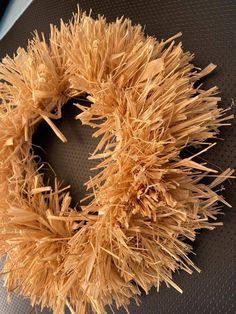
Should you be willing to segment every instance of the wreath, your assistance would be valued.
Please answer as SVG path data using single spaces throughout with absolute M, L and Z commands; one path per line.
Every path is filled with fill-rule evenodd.
M 182 292 L 172 279 L 172 273 L 179 269 L 191 273 L 194 269 L 199 270 L 187 256 L 192 248 L 187 239 L 194 241 L 198 229 L 213 229 L 222 223 L 213 222 L 220 211 L 219 202 L 228 205 L 222 195 L 218 195 L 214 188 L 232 175 L 232 170 L 228 169 L 219 175 L 205 163 L 197 162 L 195 157 L 213 146 L 214 142 L 208 140 L 216 137 L 220 126 L 227 124 L 231 116 L 223 109 L 218 107 L 217 86 L 206 90 L 196 82 L 216 67 L 212 64 L 201 70 L 192 64 L 193 55 L 183 51 L 181 42 L 175 41 L 181 34 L 159 41 L 152 37 L 146 37 L 140 25 L 133 26 L 129 19 L 121 18 L 108 24 L 103 16 L 95 20 L 80 11 L 67 25 L 62 21 L 59 28 L 51 25 L 49 41 L 35 33 L 26 50 L 20 47 L 12 58 L 6 55 L 0 66 L 0 196 L 0 252 L 5 258 L 2 274 L 9 294 L 14 291 L 31 299 L 32 304 L 51 307 L 55 313 L 63 313 L 66 305 L 72 313 L 85 313 L 90 309 L 97 313 L 104 313 L 106 305 L 127 306 L 132 297 L 138 302 L 142 289 L 147 293 L 152 286 L 159 288 L 161 281 Z M 88 191 L 89 202 L 79 208 L 72 208 L 70 193 L 55 180 L 55 186 L 45 185 L 32 148 L 32 136 L 41 121 L 45 120 L 64 143 L 66 139 L 52 120 L 61 118 L 61 108 L 69 99 L 83 95 L 91 103 L 88 107 L 77 103 L 78 111 L 76 118 L 95 129 L 94 134 L 100 141 L 91 158 L 97 159 L 99 172 L 85 183 Z M 184 158 L 180 151 L 189 146 L 202 147 L 198 153 Z M 214 177 L 209 184 L 201 180 L 206 177 Z

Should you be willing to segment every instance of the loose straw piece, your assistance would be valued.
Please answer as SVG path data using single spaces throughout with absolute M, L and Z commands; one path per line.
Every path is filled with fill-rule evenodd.
M 35 188 L 31 190 L 31 194 L 38 194 L 39 193 L 51 191 L 53 189 L 49 186 L 47 187 L 45 187 Z
M 41 115 L 42 117 L 48 124 L 52 129 L 54 132 L 62 142 L 65 142 L 63 143 L 67 142 L 67 140 L 65 136 L 63 134 L 56 126 L 52 121 L 51 119 L 50 119 L 46 116 L 42 114 Z

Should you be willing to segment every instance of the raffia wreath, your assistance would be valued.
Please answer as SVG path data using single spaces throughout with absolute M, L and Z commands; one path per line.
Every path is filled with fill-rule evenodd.
M 191 273 L 195 267 L 187 256 L 192 247 L 183 240 L 187 238 L 194 241 L 197 229 L 205 228 L 212 229 L 221 223 L 209 223 L 209 218 L 215 219 L 219 211 L 218 200 L 228 205 L 213 189 L 233 172 L 229 169 L 219 175 L 208 185 L 202 183 L 201 179 L 216 171 L 193 160 L 193 156 L 183 159 L 180 155 L 181 150 L 186 146 L 207 144 L 205 150 L 213 146 L 204 141 L 216 137 L 220 125 L 233 116 L 225 116 L 225 110 L 216 107 L 220 98 L 215 96 L 217 87 L 205 91 L 195 85 L 196 81 L 213 70 L 215 66 L 211 64 L 201 72 L 191 64 L 193 57 L 189 52 L 183 52 L 181 43 L 177 44 L 173 41 L 179 34 L 165 41 L 145 36 L 140 25 L 132 26 L 130 20 L 122 18 L 108 24 L 102 16 L 95 20 L 80 11 L 68 25 L 61 22 L 60 29 L 51 26 L 49 44 L 36 33 L 34 39 L 29 42 L 27 50 L 20 48 L 12 59 L 7 56 L 0 65 L 1 93 L 0 120 L 0 220 L 1 224 L 0 251 L 5 256 L 4 275 L 5 285 L 10 293 L 14 291 L 31 298 L 32 303 L 51 307 L 55 313 L 63 313 L 66 304 L 73 313 L 84 313 L 91 307 L 94 312 L 103 313 L 105 305 L 115 302 L 117 307 L 128 305 L 130 298 L 138 299 L 141 287 L 146 293 L 153 285 L 159 289 L 160 281 L 181 291 L 172 280 L 172 273 L 179 268 Z M 54 188 L 44 185 L 32 148 L 32 136 L 38 124 L 44 119 L 62 140 L 67 141 L 51 120 L 61 118 L 61 108 L 70 98 L 84 94 L 93 103 L 87 107 L 77 104 L 82 112 L 76 118 L 96 129 L 94 136 L 100 136 L 100 142 L 92 156 L 100 160 L 97 168 L 101 171 L 85 185 L 92 190 L 90 203 L 79 210 L 70 207 L 71 196 L 56 183 Z

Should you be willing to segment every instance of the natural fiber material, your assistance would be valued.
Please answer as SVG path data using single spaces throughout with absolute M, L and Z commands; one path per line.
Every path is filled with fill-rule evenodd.
M 6 257 L 3 271 L 5 284 L 9 292 L 15 291 L 31 298 L 32 303 L 51 307 L 55 313 L 64 313 L 64 305 L 68 306 L 72 313 L 85 313 L 90 306 L 94 312 L 103 313 L 105 305 L 115 302 L 117 306 L 126 306 L 132 297 L 137 299 L 141 288 L 148 292 L 152 285 L 158 288 L 162 281 L 182 292 L 172 280 L 172 273 L 179 268 L 191 273 L 195 267 L 187 255 L 192 249 L 185 239 L 195 240 L 196 230 L 203 228 L 212 229 L 221 223 L 212 222 L 220 211 L 219 202 L 227 204 L 215 188 L 233 173 L 229 169 L 218 175 L 216 171 L 194 161 L 194 156 L 182 159 L 180 153 L 184 147 L 205 145 L 205 151 L 213 145 L 205 141 L 216 137 L 219 126 L 227 124 L 230 118 L 223 109 L 216 107 L 220 97 L 216 96 L 217 87 L 205 91 L 196 82 L 216 67 L 212 64 L 202 71 L 191 65 L 193 57 L 189 52 L 183 52 L 181 43 L 177 44 L 173 41 L 179 34 L 165 41 L 157 42 L 155 38 L 145 37 L 140 26 L 132 26 L 128 19 L 120 19 L 108 25 L 102 16 L 96 21 L 80 12 L 68 26 L 61 22 L 60 31 L 52 25 L 49 43 L 37 35 L 29 43 L 27 51 L 19 48 L 13 59 L 6 57 L 0 66 L 0 90 L 2 102 L 0 109 L 0 251 Z M 51 120 L 61 117 L 61 107 L 70 99 L 81 95 L 87 96 L 91 106 L 78 106 L 78 119 L 96 129 L 93 136 L 100 136 L 100 142 L 91 158 L 98 159 L 99 173 L 85 184 L 90 192 L 90 204 L 82 206 L 82 210 L 70 207 L 70 195 L 55 182 L 55 187 L 45 186 L 32 152 L 32 136 L 38 124 L 44 119 L 64 143 L 66 139 Z M 216 177 L 207 185 L 202 182 L 203 177 Z

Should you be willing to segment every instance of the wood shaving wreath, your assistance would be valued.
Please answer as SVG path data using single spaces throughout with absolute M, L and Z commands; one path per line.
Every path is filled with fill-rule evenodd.
M 228 203 L 213 189 L 233 173 L 229 168 L 219 176 L 205 164 L 196 162 L 193 156 L 181 159 L 181 150 L 189 146 L 206 145 L 198 154 L 212 147 L 206 140 L 217 137 L 219 127 L 228 123 L 229 115 L 218 106 L 217 86 L 204 91 L 196 82 L 215 68 L 212 63 L 201 71 L 192 65 L 193 54 L 183 51 L 181 43 L 174 42 L 180 33 L 165 41 L 145 36 L 140 25 L 132 26 L 130 20 L 121 18 L 110 24 L 102 16 L 95 20 L 80 11 L 68 24 L 61 22 L 60 28 L 51 25 L 49 42 L 36 33 L 26 49 L 19 48 L 13 58 L 6 56 L 0 66 L 0 92 L 1 96 L 0 121 L 0 251 L 5 260 L 3 271 L 5 285 L 10 293 L 15 291 L 31 299 L 32 303 L 51 307 L 55 313 L 63 313 L 66 305 L 72 313 L 86 313 L 90 307 L 95 313 L 105 313 L 105 305 L 127 306 L 131 298 L 138 299 L 142 289 L 147 293 L 152 286 L 159 288 L 161 281 L 182 292 L 172 279 L 172 273 L 178 269 L 182 269 L 190 273 L 197 268 L 188 257 L 191 247 L 184 239 L 194 240 L 198 229 L 212 229 L 221 223 L 212 222 L 220 211 L 218 202 Z M 92 106 L 75 105 L 81 110 L 76 118 L 95 129 L 94 137 L 99 137 L 100 141 L 91 158 L 98 159 L 99 173 L 85 184 L 90 193 L 90 202 L 79 209 L 70 207 L 71 195 L 55 181 L 55 186 L 45 186 L 32 149 L 32 136 L 41 120 L 45 120 L 64 143 L 67 139 L 54 124 L 53 119 L 61 118 L 61 107 L 70 99 L 84 94 Z M 215 178 L 207 185 L 201 181 L 210 173 Z

